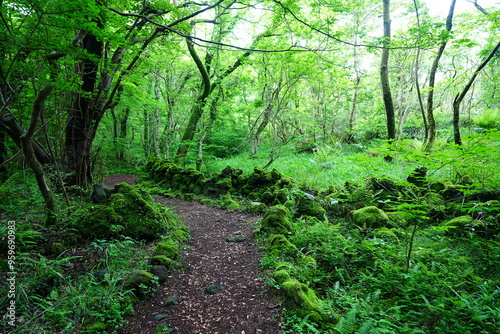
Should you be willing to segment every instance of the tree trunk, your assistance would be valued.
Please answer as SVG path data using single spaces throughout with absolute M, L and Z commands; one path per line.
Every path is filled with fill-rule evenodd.
M 428 132 L 427 141 L 424 145 L 424 150 L 428 150 L 431 149 L 435 141 L 437 132 L 436 125 L 433 112 L 434 107 L 433 104 L 434 101 L 433 96 L 434 98 L 435 79 L 440 59 L 447 45 L 448 37 L 445 37 L 441 44 L 436 56 L 431 67 L 429 78 L 429 89 L 427 99 L 427 110 Z M 446 30 L 451 33 L 452 27 L 452 23 L 456 1 L 457 0 L 452 0 L 446 22 Z
M 13 114 L 8 113 L 0 116 L 0 129 L 3 129 L 12 139 L 17 146 L 21 149 L 21 137 L 25 132 Z M 33 149 L 35 156 L 39 163 L 43 165 L 52 163 L 52 160 L 49 154 L 42 146 L 39 142 L 32 138 L 32 143 Z
M 417 96 L 420 110 L 422 117 L 424 128 L 424 134 L 423 143 L 427 142 L 429 134 L 429 129 L 428 122 L 423 102 L 419 79 L 420 59 L 420 54 L 421 50 L 418 46 L 417 53 L 415 63 L 415 84 L 417 92 Z M 418 7 L 416 0 L 414 0 L 414 4 L 416 16 L 419 28 L 421 27 L 419 12 Z M 419 40 L 421 34 L 419 29 Z
M 66 147 L 67 167 L 68 171 L 74 172 L 74 178 L 71 183 L 85 187 L 92 181 L 91 160 L 91 148 L 97 127 L 99 107 L 94 99 L 95 89 L 97 81 L 97 75 L 99 71 L 99 64 L 98 59 L 101 59 L 103 54 L 103 43 L 97 39 L 94 35 L 88 33 L 83 40 L 83 48 L 91 57 L 81 60 L 77 67 L 77 71 L 81 74 L 82 80 L 81 88 L 82 92 L 77 94 L 74 102 L 68 114 L 68 122 L 66 128 Z
M 47 183 L 43 169 L 36 157 L 32 142 L 42 113 L 43 105 L 45 101 L 52 91 L 54 87 L 50 85 L 39 90 L 34 102 L 29 126 L 27 130 L 20 138 L 21 147 L 25 158 L 28 165 L 32 170 L 34 174 L 40 191 L 43 197 L 47 211 L 47 216 L 46 223 L 51 224 L 55 223 L 56 203 L 52 192 Z
M 193 107 L 187 126 L 181 139 L 181 143 L 176 154 L 176 162 L 184 163 L 185 158 L 188 152 L 195 134 L 199 120 L 201 119 L 208 97 L 211 91 L 211 84 L 209 76 L 195 49 L 192 40 L 186 39 L 189 52 L 195 62 L 202 77 L 202 91 L 198 96 Z
M 380 71 L 382 91 L 386 114 L 388 137 L 389 141 L 396 138 L 395 116 L 393 99 L 390 87 L 388 66 L 389 60 L 389 49 L 391 37 L 390 3 L 390 0 L 383 0 L 383 17 L 384 35 L 381 64 Z
M 125 144 L 125 140 L 127 137 L 128 118 L 130 113 L 130 110 L 131 109 L 127 108 L 124 110 L 124 114 L 120 121 L 119 142 L 118 140 L 120 147 L 119 145 L 118 156 L 119 160 L 124 160 L 125 158 L 125 153 L 126 149 Z
M 252 141 L 251 156 L 255 156 L 257 153 L 260 134 L 264 131 L 269 122 L 271 117 L 270 118 L 273 108 L 273 104 L 269 103 L 263 113 L 263 117 L 262 121 L 252 137 Z
M 500 41 L 490 53 L 488 57 L 483 61 L 475 71 L 464 88 L 461 93 L 457 94 L 453 102 L 453 124 L 454 142 L 458 145 L 462 145 L 462 141 L 461 139 L 459 122 L 460 118 L 460 105 L 464 98 L 467 93 L 471 87 L 480 71 L 482 70 L 495 55 L 500 48 Z

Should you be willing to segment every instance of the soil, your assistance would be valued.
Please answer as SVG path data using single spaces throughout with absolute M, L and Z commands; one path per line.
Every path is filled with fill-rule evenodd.
M 233 212 L 212 207 L 193 201 L 183 201 L 178 199 L 156 198 L 156 202 L 172 207 L 175 213 L 189 226 L 191 239 L 184 252 L 181 263 L 186 269 L 173 272 L 154 294 L 134 306 L 134 315 L 128 318 L 127 322 L 119 332 L 121 334 L 153 334 L 158 326 L 163 323 L 174 329 L 174 333 L 191 334 L 279 334 L 285 329 L 281 323 L 281 308 L 275 293 L 266 286 L 259 271 L 259 245 L 252 240 L 253 225 L 259 217 L 237 211 Z M 115 183 L 135 181 L 132 176 L 122 175 L 109 177 L 104 181 L 105 187 L 113 187 Z M 227 241 L 229 237 L 237 237 L 235 242 Z M 207 285 L 213 288 L 211 294 L 207 292 Z M 161 320 L 154 320 L 158 314 Z M 173 303 L 166 302 L 173 299 Z

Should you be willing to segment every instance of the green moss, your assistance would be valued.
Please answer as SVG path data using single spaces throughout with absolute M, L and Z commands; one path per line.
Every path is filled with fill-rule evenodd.
M 161 255 L 163 255 L 171 259 L 176 260 L 180 257 L 179 250 L 179 246 L 174 240 L 170 239 L 166 239 L 166 240 L 159 242 L 155 248 L 152 255 L 153 257 Z
M 144 270 L 137 270 L 128 274 L 125 278 L 124 285 L 125 289 L 140 289 L 141 286 L 151 287 L 153 285 L 154 279 L 154 275 Z
M 304 255 L 299 257 L 296 260 L 297 265 L 304 268 L 308 270 L 316 270 L 317 266 L 317 262 L 313 257 Z
M 273 274 L 273 278 L 277 281 L 276 282 L 281 285 L 282 284 L 286 281 L 290 279 L 290 275 L 287 270 L 282 269 L 277 271 Z
M 171 259 L 164 255 L 158 255 L 151 258 L 151 265 L 161 265 L 170 270 L 173 269 L 177 268 L 179 267 L 177 262 Z
M 113 238 L 122 235 L 131 237 L 135 239 L 153 240 L 164 234 L 174 223 L 173 215 L 164 206 L 154 203 L 149 193 L 137 186 L 132 186 L 123 182 L 115 187 L 116 193 L 111 196 L 105 205 L 88 205 L 83 208 L 78 210 L 72 215 L 69 227 L 77 230 L 84 239 L 92 239 L 96 238 L 105 239 Z
M 460 216 L 443 223 L 443 225 L 446 229 L 448 233 L 453 234 L 461 234 L 467 231 L 482 231 L 486 228 L 483 222 L 478 220 L 473 220 L 472 216 L 466 215 L 463 216 Z
M 307 316 L 314 322 L 318 322 L 322 319 L 321 310 L 321 302 L 314 291 L 304 284 L 295 279 L 290 278 L 282 283 L 281 287 L 288 298 L 289 304 L 289 308 L 295 313 L 301 317 Z
M 216 182 L 216 186 L 220 191 L 225 192 L 229 191 L 232 187 L 232 182 L 231 178 L 225 178 L 221 179 Z
M 432 192 L 429 192 L 424 195 L 424 200 L 427 205 L 427 206 L 435 208 L 437 207 L 444 206 L 445 202 L 444 198 L 440 195 L 436 193 Z
M 359 209 L 352 212 L 352 221 L 358 226 L 364 228 L 376 228 L 385 226 L 389 220 L 388 217 L 384 211 L 374 206 L 370 206 L 363 208 Z
M 271 255 L 275 255 L 290 256 L 294 257 L 298 251 L 297 247 L 287 239 L 284 235 L 278 234 L 274 234 L 269 236 L 266 247 Z
M 185 230 L 181 229 L 177 229 L 170 234 L 170 238 L 176 242 L 182 244 L 182 243 L 186 243 L 190 238 L 190 233 Z
M 241 208 L 241 205 L 233 199 L 231 195 L 229 194 L 227 194 L 222 196 L 222 200 L 225 208 L 231 211 L 238 210 L 242 209 Z
M 290 212 L 285 206 L 281 205 L 277 205 L 270 208 L 264 215 L 260 222 L 261 226 L 258 232 L 281 234 L 287 234 L 291 233 L 292 227 L 290 220 Z
M 395 211 L 397 212 L 386 212 L 386 214 L 389 220 L 389 225 L 396 227 L 403 227 L 407 225 L 406 214 L 405 212 Z
M 382 228 L 378 228 L 374 233 L 374 236 L 381 238 L 391 239 L 398 240 L 398 237 L 394 230 L 386 228 L 387 227 L 380 227 Z
M 302 216 L 314 217 L 320 220 L 326 220 L 326 211 L 316 200 L 312 200 L 304 197 L 301 197 L 298 202 L 297 209 L 297 214 L 301 215 Z

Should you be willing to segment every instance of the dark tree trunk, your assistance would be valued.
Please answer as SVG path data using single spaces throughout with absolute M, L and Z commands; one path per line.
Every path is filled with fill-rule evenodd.
M 98 40 L 94 35 L 88 33 L 83 40 L 83 48 L 91 57 L 84 59 L 77 65 L 77 70 L 81 75 L 82 79 L 82 83 L 81 87 L 82 93 L 78 93 L 68 114 L 68 122 L 66 128 L 66 145 L 67 167 L 68 171 L 74 172 L 74 178 L 71 183 L 85 187 L 92 181 L 91 160 L 91 147 L 100 118 L 101 111 L 95 97 L 95 91 L 97 80 L 97 76 L 99 69 L 99 59 L 102 59 L 103 51 L 103 42 Z
M 453 124 L 454 142 L 458 145 L 462 145 L 462 139 L 461 139 L 459 122 L 460 120 L 460 105 L 464 98 L 467 93 L 472 86 L 479 72 L 487 65 L 489 61 L 493 58 L 500 48 L 500 41 L 490 53 L 488 57 L 483 61 L 475 71 L 464 88 L 461 93 L 456 96 L 453 103 Z
M 390 0 L 383 0 L 383 14 L 384 38 L 380 71 L 382 91 L 386 114 L 386 118 L 388 134 L 388 139 L 392 140 L 396 138 L 395 115 L 394 106 L 389 79 L 389 50 L 391 35 L 390 5 Z

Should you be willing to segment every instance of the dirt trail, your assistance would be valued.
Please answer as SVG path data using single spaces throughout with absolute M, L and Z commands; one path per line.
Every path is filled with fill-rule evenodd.
M 191 334 L 274 334 L 283 333 L 279 314 L 281 310 L 274 294 L 268 290 L 260 279 L 258 267 L 260 256 L 257 245 L 251 239 L 253 229 L 249 224 L 258 220 L 258 216 L 237 212 L 232 212 L 211 207 L 192 201 L 188 202 L 175 199 L 158 198 L 157 202 L 173 208 L 175 213 L 189 226 L 192 238 L 183 256 L 182 263 L 188 270 L 173 272 L 153 296 L 135 305 L 135 313 L 119 333 L 153 334 L 159 324 L 164 323 L 175 330 L 174 333 Z M 208 294 L 205 288 L 210 285 L 223 290 L 213 294 Z M 241 242 L 228 242 L 227 237 L 249 238 Z M 174 295 L 178 300 L 168 307 L 165 302 Z M 155 315 L 163 315 L 162 320 L 154 320 Z M 116 177 L 113 182 L 119 183 L 120 179 Z M 113 185 L 105 181 L 107 187 Z

